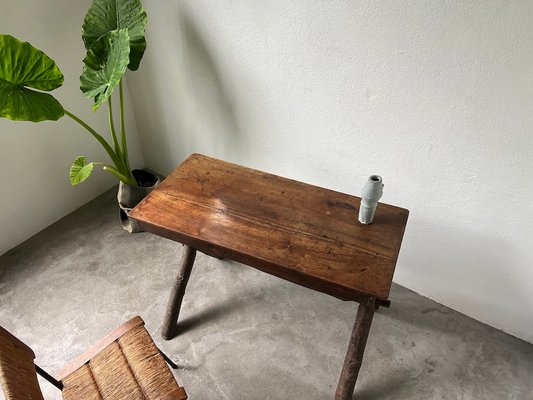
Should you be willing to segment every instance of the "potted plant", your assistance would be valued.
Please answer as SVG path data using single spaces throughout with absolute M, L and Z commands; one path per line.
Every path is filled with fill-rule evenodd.
M 29 121 L 38 122 L 48 120 L 56 121 L 66 115 L 80 125 L 99 142 L 108 154 L 110 162 L 88 162 L 84 156 L 80 156 L 75 159 L 70 170 L 70 181 L 73 186 L 86 180 L 92 172 L 95 165 L 101 165 L 103 170 L 109 172 L 119 180 L 118 199 L 123 227 L 130 232 L 139 231 L 139 227 L 127 218 L 127 213 L 158 184 L 159 178 L 145 171 L 131 169 L 128 154 L 124 116 L 123 85 L 123 77 L 127 69 L 134 71 L 138 69 L 146 47 L 144 34 L 147 18 L 140 0 L 93 0 L 84 20 L 82 28 L 82 38 L 87 52 L 83 62 L 83 69 L 80 79 L 80 88 L 86 98 L 94 99 L 93 112 L 107 102 L 110 140 L 105 138 L 87 123 L 65 108 L 49 92 L 63 85 L 64 77 L 56 63 L 42 51 L 9 35 L 0 35 L 0 116 L 17 121 Z M 119 129 L 115 129 L 115 118 L 111 95 L 117 87 L 119 92 Z

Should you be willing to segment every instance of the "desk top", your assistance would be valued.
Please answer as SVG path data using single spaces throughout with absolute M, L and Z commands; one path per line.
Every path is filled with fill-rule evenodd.
M 219 255 L 248 265 L 287 280 L 342 299 L 359 301 L 366 296 L 387 300 L 398 255 L 408 216 L 408 210 L 380 203 L 372 225 L 362 225 L 357 221 L 360 198 L 262 172 L 194 153 L 177 168 L 128 215 L 139 221 L 144 230 L 185 244 L 205 253 Z

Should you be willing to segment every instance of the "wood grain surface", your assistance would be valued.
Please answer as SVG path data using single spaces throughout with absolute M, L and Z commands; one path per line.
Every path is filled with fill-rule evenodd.
M 388 297 L 409 210 L 381 203 L 378 206 L 372 225 L 361 225 L 357 219 L 360 198 L 277 176 L 194 153 L 174 171 L 130 213 L 130 217 L 138 220 L 144 230 L 188 245 L 208 254 L 229 258 L 298 284 L 347 300 L 358 300 L 369 296 L 384 300 Z

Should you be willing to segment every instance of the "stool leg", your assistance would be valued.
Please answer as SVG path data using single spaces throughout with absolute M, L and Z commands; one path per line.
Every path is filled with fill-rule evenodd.
M 376 306 L 375 298 L 370 298 L 368 301 L 359 305 L 355 322 L 348 348 L 335 396 L 335 400 L 351 400 L 361 365 L 366 344 Z
M 185 291 L 193 266 L 196 254 L 196 250 L 190 246 L 184 245 L 176 279 L 174 283 L 168 300 L 167 307 L 162 329 L 162 337 L 167 340 L 172 339 L 175 335 L 181 306 Z

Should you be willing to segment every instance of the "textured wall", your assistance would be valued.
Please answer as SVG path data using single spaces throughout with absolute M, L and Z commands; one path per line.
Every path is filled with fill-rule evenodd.
M 72 188 L 68 176 L 70 166 L 77 155 L 85 155 L 89 160 L 108 161 L 106 154 L 94 138 L 68 117 L 64 117 L 57 122 L 32 123 L 28 122 L 15 122 L 0 118 L 0 163 L 2 174 L 0 194 L 0 255 L 118 182 L 108 174 L 97 170 L 85 184 Z M 91 111 L 92 101 L 84 98 L 79 88 L 79 77 L 85 52 L 80 33 L 84 15 L 90 4 L 89 0 L 79 1 L 55 0 L 3 0 L 0 15 L 0 31 L 29 42 L 46 53 L 55 60 L 65 76 L 65 84 L 53 93 L 66 108 L 88 122 L 101 133 L 107 135 L 107 115 L 105 106 L 96 115 Z M 134 120 L 128 115 L 130 149 L 133 165 L 143 166 Z
M 162 2 L 145 1 L 152 22 L 148 31 L 150 47 L 140 77 L 130 82 L 146 164 L 165 174 L 194 150 L 345 192 L 359 194 L 364 178 L 373 172 L 383 175 L 385 184 L 384 201 L 411 209 L 411 216 L 395 278 L 397 282 L 475 318 L 533 342 L 533 246 L 533 57 L 532 2 L 524 0 L 511 2 L 497 1 L 246 1 L 178 0 Z

